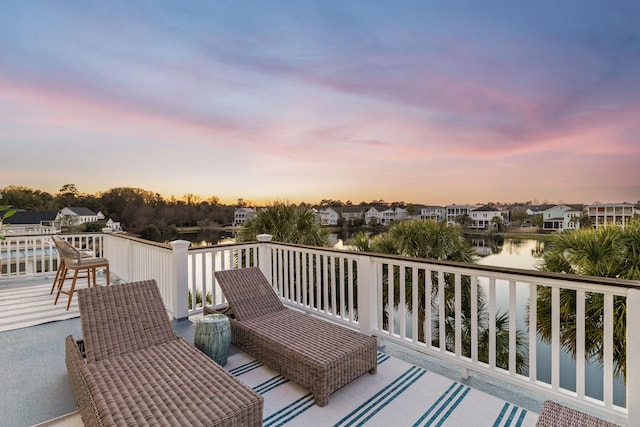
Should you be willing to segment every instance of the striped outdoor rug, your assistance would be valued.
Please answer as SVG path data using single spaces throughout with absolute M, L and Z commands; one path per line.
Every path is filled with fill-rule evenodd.
M 378 353 L 379 366 L 377 375 L 366 374 L 331 395 L 329 405 L 323 408 L 316 406 L 310 393 L 287 380 L 244 353 L 239 353 L 229 357 L 225 368 L 262 395 L 265 399 L 264 427 L 285 426 L 429 426 L 518 427 L 534 426 L 538 415 L 485 393 L 384 354 Z
M 54 306 L 55 294 L 50 295 L 53 278 L 49 281 L 40 281 L 34 284 L 29 283 L 7 284 L 0 285 L 0 332 L 32 326 L 54 321 L 70 319 L 79 316 L 77 301 L 77 296 L 75 294 L 69 311 L 65 310 L 69 298 L 65 295 L 61 295 L 58 304 Z M 67 289 L 69 285 L 65 283 Z M 84 282 L 82 286 L 87 286 Z

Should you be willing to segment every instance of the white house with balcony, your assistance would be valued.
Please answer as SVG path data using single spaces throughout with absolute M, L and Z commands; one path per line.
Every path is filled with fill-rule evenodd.
M 415 218 L 422 220 L 431 220 L 437 222 L 441 222 L 446 220 L 446 208 L 441 206 L 416 206 L 416 213 Z
M 334 226 L 338 224 L 338 220 L 340 216 L 337 211 L 330 207 L 321 208 L 321 209 L 317 211 L 317 215 L 320 221 L 321 225 Z
M 69 225 L 78 225 L 86 223 L 94 222 L 105 219 L 105 217 L 101 212 L 95 213 L 91 209 L 84 207 L 65 207 L 58 212 L 56 219 L 57 222 L 65 222 Z
M 470 212 L 475 209 L 479 207 L 479 205 L 458 205 L 455 204 L 451 205 L 446 205 L 446 220 L 448 224 L 452 225 L 456 225 L 458 217 L 463 216 L 461 215 L 466 215 L 470 216 Z
M 619 226 L 624 228 L 635 217 L 640 217 L 640 206 L 634 205 L 627 203 L 611 203 L 609 204 L 593 204 L 586 207 L 587 213 L 593 227 L 597 229 L 598 228 L 608 226 Z
M 390 225 L 396 221 L 405 220 L 409 218 L 408 211 L 399 207 L 394 208 L 388 208 L 379 213 L 379 223 L 386 226 Z
M 353 225 L 355 221 L 364 220 L 365 212 L 369 207 L 359 205 L 357 206 L 344 206 L 339 209 L 341 217 L 344 219 L 345 223 Z
M 366 210 L 365 215 L 365 224 L 379 224 L 381 220 L 381 213 L 389 208 L 382 206 L 371 206 Z
M 233 226 L 236 227 L 241 226 L 247 221 L 253 217 L 256 213 L 256 209 L 248 207 L 241 207 L 235 209 L 234 213 L 234 217 Z
M 543 230 L 552 231 L 562 231 L 579 229 L 580 225 L 579 220 L 583 213 L 583 205 L 563 205 L 554 206 L 543 211 Z
M 508 222 L 508 212 L 499 209 L 488 205 L 485 205 L 472 210 L 468 214 L 473 221 L 469 228 L 482 229 L 486 229 L 493 228 L 498 220 L 499 221 L 506 225 Z

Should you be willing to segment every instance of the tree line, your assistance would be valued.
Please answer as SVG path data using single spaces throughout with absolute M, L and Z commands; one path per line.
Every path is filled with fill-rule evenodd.
M 48 211 L 58 211 L 65 207 L 85 207 L 95 212 L 101 212 L 108 218 L 122 223 L 123 227 L 129 231 L 137 232 L 152 224 L 163 234 L 179 227 L 204 227 L 230 224 L 233 220 L 234 206 L 221 204 L 218 197 L 214 196 L 205 200 L 194 194 L 186 194 L 179 200 L 174 197 L 167 199 L 157 193 L 139 188 L 125 187 L 112 188 L 103 192 L 95 194 L 81 193 L 74 184 L 67 184 L 62 186 L 58 193 L 54 194 L 22 186 L 11 185 L 1 189 L 2 203 L 19 210 L 39 212 Z

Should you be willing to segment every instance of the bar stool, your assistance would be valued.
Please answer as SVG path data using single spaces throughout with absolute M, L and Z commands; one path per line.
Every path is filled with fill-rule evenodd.
M 56 235 L 52 235 L 51 238 L 55 245 L 59 255 L 59 264 L 56 271 L 56 275 L 54 279 L 50 293 L 51 296 L 62 278 L 62 272 L 65 271 L 65 264 L 63 256 L 61 255 L 63 248 L 61 248 L 64 244 L 65 240 Z M 95 256 L 93 250 L 79 250 L 81 258 L 90 258 Z
M 63 260 L 60 264 L 64 266 L 58 279 L 59 283 L 54 305 L 56 305 L 61 293 L 69 296 L 66 310 L 69 310 L 75 289 L 77 280 L 79 276 L 79 271 L 86 271 L 88 282 L 88 287 L 90 287 L 93 279 L 93 286 L 97 286 L 96 275 L 97 268 L 106 268 L 106 284 L 110 285 L 110 280 L 109 263 L 107 259 L 102 257 L 82 257 L 81 251 L 76 248 L 66 241 L 61 239 L 60 252 Z M 63 289 L 69 270 L 74 272 L 70 289 L 68 291 Z

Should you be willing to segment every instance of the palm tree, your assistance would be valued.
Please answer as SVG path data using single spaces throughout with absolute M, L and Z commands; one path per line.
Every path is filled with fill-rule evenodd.
M 277 202 L 261 210 L 244 224 L 238 235 L 238 241 L 254 241 L 258 234 L 271 234 L 274 241 L 312 246 L 326 247 L 330 245 L 327 231 L 322 228 L 314 212 L 303 206 L 298 206 L 291 204 Z
M 363 234 L 357 234 L 352 240 L 352 245 L 362 250 L 415 257 L 471 263 L 476 263 L 477 257 L 473 250 L 462 237 L 458 227 L 441 222 L 413 220 L 394 223 L 386 233 L 377 236 L 370 240 Z M 453 274 L 445 274 L 445 325 L 446 345 L 449 350 L 454 349 L 455 333 L 455 311 L 454 286 L 455 278 Z M 478 351 L 480 360 L 488 362 L 489 348 L 489 318 L 485 294 L 478 288 L 478 325 L 479 347 Z M 463 332 L 462 353 L 471 356 L 471 285 L 469 276 L 462 276 L 462 313 Z M 508 315 L 498 313 L 496 320 L 496 350 L 498 367 L 508 367 L 509 352 L 508 333 Z M 407 299 L 407 308 L 417 311 L 419 325 L 426 325 L 425 294 L 425 270 L 420 270 L 418 284 L 418 307 L 413 307 L 412 300 Z M 523 372 L 527 365 L 525 352 L 526 347 L 524 333 L 517 330 L 517 349 L 516 362 L 518 372 Z M 434 313 L 437 313 L 437 286 L 433 286 L 431 298 Z M 393 272 L 394 285 L 394 293 L 399 293 L 399 271 L 395 268 Z M 437 343 L 440 330 L 439 322 L 433 318 L 432 323 L 435 332 L 434 343 Z M 418 341 L 425 341 L 424 327 L 418 329 Z M 410 294 L 413 284 L 410 280 L 411 274 L 407 274 L 407 294 Z M 431 282 L 437 284 L 437 273 L 432 273 Z M 399 301 L 399 295 L 394 295 L 394 301 Z
M 635 221 L 624 228 L 614 226 L 595 229 L 582 229 L 556 234 L 545 246 L 541 270 L 592 276 L 636 280 L 640 280 L 640 222 Z M 585 297 L 585 354 L 587 358 L 594 358 L 603 363 L 603 309 L 604 299 L 602 294 L 587 293 Z M 576 291 L 561 289 L 560 294 L 560 344 L 575 357 L 576 353 Z M 614 356 L 615 374 L 625 377 L 626 369 L 626 302 L 624 298 L 614 297 Z M 537 303 L 537 334 L 545 342 L 551 342 L 551 287 L 539 287 Z

